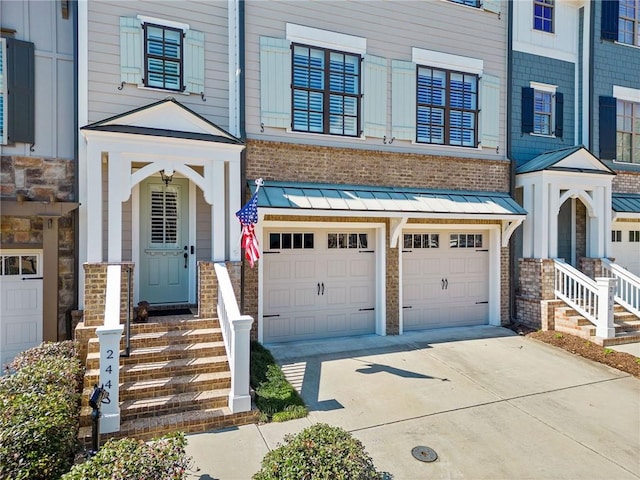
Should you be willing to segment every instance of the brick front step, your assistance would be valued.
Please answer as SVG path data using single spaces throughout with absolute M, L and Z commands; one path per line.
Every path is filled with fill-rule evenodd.
M 222 332 L 220 328 L 193 328 L 189 329 L 166 331 L 154 331 L 132 332 L 130 339 L 130 345 L 131 349 L 158 346 L 170 344 L 172 345 L 189 343 L 204 342 L 219 342 L 223 341 Z M 99 352 L 99 338 L 92 338 L 88 344 L 88 352 L 91 353 Z M 124 334 L 120 344 L 120 349 L 125 350 L 125 340 Z
M 120 385 L 120 401 L 124 401 L 138 399 L 189 392 L 194 392 L 211 390 L 231 387 L 231 375 L 229 371 L 225 372 L 211 372 L 190 376 L 180 376 L 155 379 L 133 382 L 127 382 Z
M 120 431 L 101 435 L 100 440 L 101 445 L 109 438 L 120 438 L 125 437 L 149 440 L 172 432 L 181 431 L 187 433 L 198 433 L 210 430 L 242 425 L 253 423 L 257 423 L 259 416 L 259 411 L 255 408 L 249 412 L 234 414 L 226 407 L 184 412 L 153 417 L 149 417 L 123 422 Z M 78 439 L 87 446 L 91 446 L 91 426 L 85 426 L 80 429 Z

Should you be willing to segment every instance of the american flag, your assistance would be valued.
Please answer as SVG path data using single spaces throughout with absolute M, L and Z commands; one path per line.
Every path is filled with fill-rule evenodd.
M 258 241 L 255 235 L 255 225 L 258 220 L 258 213 L 257 206 L 258 196 L 257 198 L 258 191 L 256 191 L 251 198 L 236 214 L 242 226 L 242 234 L 241 245 L 245 250 L 245 257 L 249 262 L 252 269 L 254 264 L 258 259 L 260 257 Z

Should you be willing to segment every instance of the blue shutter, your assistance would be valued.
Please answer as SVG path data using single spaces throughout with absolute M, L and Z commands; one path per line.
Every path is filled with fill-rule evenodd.
M 192 30 L 187 30 L 184 43 L 184 85 L 187 92 L 199 94 L 204 92 L 205 70 L 205 33 Z
M 521 123 L 522 133 L 532 133 L 534 129 L 534 89 L 529 87 L 522 87 L 521 100 Z
M 416 141 L 416 67 L 415 63 L 411 62 L 392 60 L 392 137 L 398 139 Z
M 486 11 L 488 11 L 500 15 L 501 11 L 501 1 L 499 0 L 483 0 L 482 4 L 482 8 Z
M 5 74 L 4 67 L 6 63 L 5 60 L 5 40 L 0 38 L 0 145 L 5 144 L 6 142 L 5 113 Z
M 556 137 L 561 138 L 563 137 L 563 94 L 559 92 L 555 92 L 555 131 L 554 133 Z
M 616 157 L 616 108 L 617 100 L 613 97 L 599 96 L 599 133 L 600 159 L 607 160 L 614 160 Z
M 599 3 L 601 6 L 601 39 L 613 41 L 618 41 L 619 0 L 603 0 L 601 2 L 596 2 L 591 6 L 594 7 Z
M 7 62 L 6 66 L 7 78 L 7 107 L 6 111 L 7 119 L 7 143 L 18 143 L 16 142 L 35 144 L 35 74 L 34 43 L 22 41 L 7 37 L 6 42 Z
M 364 132 L 365 136 L 379 137 L 382 138 L 387 134 L 387 97 L 388 91 L 387 82 L 387 60 L 384 58 L 368 55 L 364 58 Z
M 265 37 L 260 37 L 260 43 L 261 121 L 264 126 L 291 128 L 291 52 L 289 42 L 285 39 Z
M 481 99 L 480 124 L 481 132 L 480 141 L 482 147 L 496 148 L 499 146 L 500 134 L 500 78 L 493 76 L 484 74 L 481 79 Z
M 127 83 L 142 85 L 143 67 L 143 43 L 142 30 L 139 20 L 135 18 L 124 17 L 120 17 L 120 65 L 121 81 Z

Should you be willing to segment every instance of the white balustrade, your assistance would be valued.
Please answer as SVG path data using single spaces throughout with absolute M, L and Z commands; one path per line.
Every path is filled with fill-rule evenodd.
M 602 259 L 602 265 L 606 276 L 617 279 L 617 286 L 615 296 L 615 301 L 640 318 L 640 278 L 622 267 L 606 259 Z

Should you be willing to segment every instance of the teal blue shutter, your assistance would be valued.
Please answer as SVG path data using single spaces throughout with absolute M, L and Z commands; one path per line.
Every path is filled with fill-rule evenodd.
M 499 146 L 500 134 L 500 78 L 493 76 L 484 74 L 480 80 L 481 86 L 481 101 L 480 124 L 481 133 L 480 140 L 482 147 L 496 148 Z
M 291 128 L 291 53 L 289 41 L 284 39 L 265 37 L 260 37 L 260 43 L 261 121 L 264 126 Z
M 616 41 L 618 40 L 619 5 L 619 1 L 615 0 L 607 0 L 594 3 L 594 8 L 599 2 L 601 9 L 601 39 L 605 40 Z
M 121 81 L 127 83 L 138 84 L 142 84 L 143 64 L 143 45 L 142 30 L 139 20 L 135 18 L 124 17 L 120 17 L 120 55 Z
M 556 137 L 561 138 L 563 137 L 563 94 L 559 92 L 555 92 L 555 128 L 554 133 Z
M 205 68 L 205 33 L 192 30 L 187 30 L 185 35 L 184 50 L 184 83 L 187 92 L 199 94 L 204 92 Z
M 521 94 L 521 129 L 522 133 L 532 133 L 534 130 L 534 98 L 535 96 L 534 89 L 530 87 L 522 87 Z
M 617 156 L 616 135 L 617 137 L 617 99 L 613 97 L 599 96 L 599 135 L 600 159 L 605 160 L 615 160 Z
M 12 38 L 6 38 L 6 68 L 7 76 L 6 80 L 7 102 L 6 118 L 7 128 L 7 143 L 28 143 L 33 145 L 35 141 L 35 51 L 34 43 L 18 40 Z
M 491 12 L 500 15 L 501 11 L 501 1 L 499 0 L 483 0 L 482 4 L 483 10 Z
M 398 139 L 415 141 L 416 135 L 416 65 L 412 62 L 393 60 L 392 63 L 392 137 Z
M 5 40 L 0 39 L 0 145 L 6 143 L 5 133 L 5 122 L 4 124 L 5 116 L 5 82 L 4 78 L 5 52 Z
M 366 55 L 364 61 L 364 132 L 365 136 L 378 137 L 383 138 L 387 133 L 387 59 L 370 55 Z

